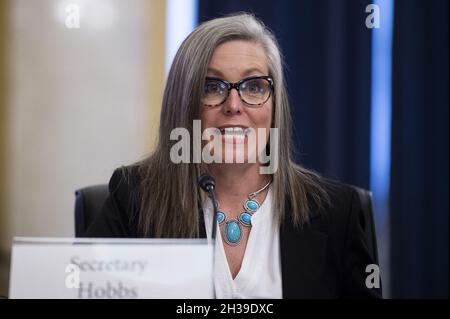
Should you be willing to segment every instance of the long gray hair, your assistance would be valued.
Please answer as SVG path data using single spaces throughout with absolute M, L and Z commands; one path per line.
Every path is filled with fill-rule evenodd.
M 225 42 L 235 40 L 244 40 L 260 44 L 265 51 L 268 61 L 269 74 L 274 80 L 274 101 L 272 126 L 278 128 L 280 143 L 278 149 L 279 161 L 278 170 L 273 175 L 274 205 L 275 217 L 281 222 L 287 209 L 291 215 L 291 220 L 295 225 L 300 226 L 308 222 L 312 202 L 320 206 L 327 195 L 320 182 L 318 175 L 295 164 L 292 158 L 291 121 L 290 109 L 283 74 L 283 63 L 278 44 L 272 33 L 254 16 L 245 12 L 204 22 L 198 27 L 184 40 L 175 57 L 168 76 L 163 98 L 158 141 L 155 151 L 139 165 L 139 174 L 141 179 L 139 192 L 141 197 L 138 225 L 138 235 L 145 237 L 197 237 L 199 233 L 199 207 L 202 197 L 197 186 L 197 179 L 204 168 L 204 164 L 188 163 L 175 164 L 170 159 L 170 149 L 175 142 L 169 139 L 170 132 L 176 127 L 185 127 L 192 135 L 193 119 L 199 119 L 202 92 L 209 62 L 216 47 Z

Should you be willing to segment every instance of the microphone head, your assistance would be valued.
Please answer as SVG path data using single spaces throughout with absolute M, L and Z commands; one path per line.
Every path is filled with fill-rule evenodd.
M 213 177 L 207 174 L 203 174 L 199 177 L 198 182 L 198 184 L 200 188 L 204 190 L 206 192 L 208 192 L 215 187 L 215 181 Z

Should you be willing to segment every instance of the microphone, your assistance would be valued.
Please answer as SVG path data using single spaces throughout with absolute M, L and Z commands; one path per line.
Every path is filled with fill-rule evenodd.
M 212 200 L 214 213 L 213 216 L 212 229 L 211 238 L 215 241 L 216 237 L 217 225 L 217 213 L 218 209 L 217 207 L 217 203 L 214 190 L 215 186 L 215 181 L 213 177 L 207 174 L 203 174 L 199 177 L 198 182 L 198 186 L 207 193 L 211 200 Z

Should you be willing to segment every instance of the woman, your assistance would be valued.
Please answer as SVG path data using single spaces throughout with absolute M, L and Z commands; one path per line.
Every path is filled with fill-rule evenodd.
M 356 297 L 381 297 L 381 290 L 366 288 L 366 266 L 375 263 L 368 251 L 360 223 L 361 211 L 357 194 L 352 187 L 328 181 L 294 163 L 291 154 L 291 118 L 283 75 L 282 60 L 276 40 L 260 21 L 248 14 L 239 14 L 209 21 L 199 26 L 182 44 L 174 60 L 167 80 L 161 113 L 159 139 L 156 149 L 150 157 L 136 165 L 116 170 L 109 183 L 110 195 L 102 211 L 88 230 L 86 237 L 210 237 L 213 212 L 211 203 L 197 186 L 198 176 L 207 171 L 216 181 L 216 194 L 219 207 L 215 270 L 215 282 L 216 296 L 221 298 L 315 298 Z M 193 143 L 193 154 L 189 155 L 188 163 L 174 161 L 172 152 L 175 142 L 170 137 L 172 131 L 182 127 L 193 136 L 195 120 L 201 120 L 202 132 L 216 127 L 215 133 L 205 139 L 202 145 L 207 151 L 201 154 L 222 155 L 227 159 L 206 164 L 204 158 L 200 164 L 194 158 L 199 144 Z M 253 139 L 259 129 L 271 134 Z M 270 153 L 270 164 L 263 161 L 265 151 Z

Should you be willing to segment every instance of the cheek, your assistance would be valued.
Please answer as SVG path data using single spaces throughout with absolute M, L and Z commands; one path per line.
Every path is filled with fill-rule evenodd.
M 266 134 L 266 138 L 265 143 L 268 143 L 270 135 L 270 129 L 272 125 L 272 121 L 273 109 L 272 103 L 269 104 L 264 107 L 264 112 L 263 114 L 260 125 L 257 126 L 262 127 L 263 127 L 267 129 Z
M 270 128 L 272 123 L 272 116 L 273 108 L 272 103 L 265 105 L 261 111 L 260 116 L 258 122 L 258 127 L 261 127 Z
M 202 131 L 206 128 L 210 126 L 209 123 L 211 123 L 212 112 L 208 112 L 208 110 L 201 108 L 200 112 L 200 116 L 201 124 Z
M 272 122 L 272 103 L 265 105 L 260 109 L 256 109 L 251 111 L 257 111 L 251 113 L 251 120 L 256 129 L 257 135 L 259 139 L 259 129 L 265 129 L 264 140 L 260 141 L 257 141 L 258 145 L 261 143 L 265 145 L 268 143 L 270 135 L 270 130 Z
M 268 109 L 267 122 L 268 120 L 267 125 L 269 127 L 273 126 L 272 125 L 274 113 L 273 112 L 273 105 L 271 102 Z
M 268 102 L 263 106 L 259 109 L 248 109 L 248 114 L 250 119 L 257 128 L 270 128 L 272 123 L 272 116 L 273 108 L 271 100 L 270 103 Z

